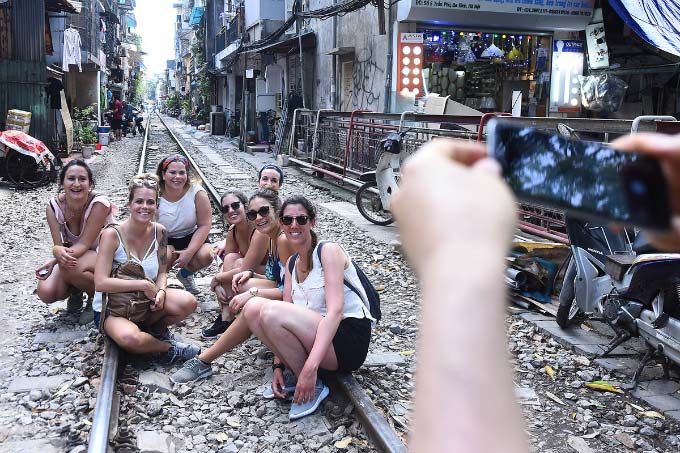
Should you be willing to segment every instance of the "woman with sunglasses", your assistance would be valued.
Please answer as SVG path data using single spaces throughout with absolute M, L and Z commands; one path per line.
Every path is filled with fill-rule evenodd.
M 160 201 L 158 209 L 158 220 L 166 229 L 168 233 L 168 259 L 170 268 L 178 268 L 177 277 L 187 291 L 197 295 L 200 291 L 196 287 L 193 280 L 193 273 L 210 265 L 213 259 L 211 254 L 212 248 L 208 241 L 212 220 L 212 211 L 209 199 L 203 187 L 198 183 L 192 181 L 188 161 L 185 157 L 178 155 L 171 155 L 160 160 L 156 173 L 160 181 Z
M 259 274 L 263 274 L 268 253 L 269 238 L 256 230 L 254 225 L 247 220 L 246 215 L 247 198 L 243 192 L 233 188 L 228 190 L 221 196 L 221 211 L 225 219 L 230 225 L 224 241 L 216 250 L 216 254 L 224 259 L 219 276 L 213 280 L 214 284 L 210 286 L 216 292 L 217 298 L 221 305 L 221 309 L 212 325 L 202 331 L 202 337 L 208 339 L 215 338 L 226 330 L 234 317 L 229 310 L 228 306 L 229 300 L 225 289 L 216 283 L 218 279 L 225 281 L 230 281 L 232 276 L 244 269 L 252 269 Z
M 244 306 L 254 300 L 281 300 L 283 293 L 284 264 L 292 254 L 287 237 L 282 233 L 278 220 L 280 209 L 280 201 L 277 195 L 269 190 L 259 190 L 249 198 L 247 216 L 248 220 L 253 222 L 257 231 L 267 237 L 270 246 L 263 276 L 250 269 L 238 272 L 228 280 L 223 280 L 223 274 L 218 274 L 213 280 L 211 287 L 221 286 L 229 296 L 229 310 L 235 315 L 241 312 Z M 230 326 L 213 345 L 197 357 L 186 362 L 184 366 L 169 378 L 175 383 L 187 383 L 206 378 L 212 374 L 211 362 L 245 341 L 251 336 L 251 332 L 243 316 L 236 316 Z
M 130 182 L 128 199 L 129 217 L 115 228 L 108 228 L 102 231 L 95 268 L 95 283 L 97 291 L 93 300 L 93 307 L 95 311 L 95 322 L 99 325 L 102 307 L 102 293 L 143 292 L 146 297 L 154 302 L 141 324 L 134 323 L 127 318 L 115 315 L 108 310 L 104 314 L 103 331 L 124 350 L 133 353 L 159 353 L 163 362 L 169 364 L 178 359 L 190 359 L 200 352 L 200 347 L 177 342 L 167 328 L 185 318 L 195 310 L 197 305 L 195 297 L 186 291 L 167 287 L 167 233 L 164 227 L 154 222 L 159 198 L 159 181 L 155 175 L 146 173 L 135 177 Z M 146 279 L 134 280 L 112 277 L 112 269 L 126 262 L 128 258 L 142 266 Z
M 107 197 L 93 192 L 95 184 L 91 168 L 83 160 L 75 159 L 67 163 L 59 173 L 59 189 L 56 197 L 50 199 L 46 209 L 46 216 L 54 246 L 52 250 L 53 257 L 34 271 L 38 281 L 37 296 L 47 304 L 69 297 L 68 312 L 74 312 L 83 308 L 82 292 L 87 293 L 91 298 L 94 293 L 94 270 L 98 238 L 103 226 L 113 222 L 112 212 L 115 207 Z
M 322 249 L 314 230 L 316 213 L 312 203 L 302 196 L 293 196 L 284 202 L 281 212 L 281 225 L 291 247 L 297 255 L 292 272 L 286 267 L 283 301 L 265 301 L 259 298 L 248 302 L 243 313 L 250 330 L 274 352 L 274 374 L 271 387 L 262 396 L 282 398 L 293 392 L 293 402 L 289 415 L 290 420 L 296 419 L 312 413 L 329 393 L 329 388 L 316 376 L 319 368 L 331 371 L 350 372 L 359 368 L 367 356 L 373 318 L 364 302 L 366 296 L 351 259 L 340 245 L 330 242 L 323 243 Z M 361 297 L 344 284 L 345 279 L 360 291 Z

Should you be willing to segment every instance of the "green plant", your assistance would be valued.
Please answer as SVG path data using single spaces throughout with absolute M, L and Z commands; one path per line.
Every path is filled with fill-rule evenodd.
M 80 137 L 83 144 L 88 145 L 96 144 L 98 139 L 96 133 L 91 128 L 87 127 L 80 129 Z
M 185 117 L 191 115 L 192 111 L 191 101 L 189 100 L 184 100 L 182 103 L 182 111 Z
M 76 107 L 74 110 L 73 118 L 78 121 L 84 123 L 88 121 L 95 120 L 97 119 L 96 104 L 92 104 L 88 106 L 81 109 Z

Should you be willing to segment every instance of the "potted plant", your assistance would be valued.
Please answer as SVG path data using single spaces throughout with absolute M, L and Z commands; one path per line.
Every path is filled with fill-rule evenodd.
M 82 155 L 84 159 L 90 158 L 94 152 L 97 141 L 97 136 L 91 127 L 86 127 L 80 129 L 80 137 L 83 144 L 82 151 Z

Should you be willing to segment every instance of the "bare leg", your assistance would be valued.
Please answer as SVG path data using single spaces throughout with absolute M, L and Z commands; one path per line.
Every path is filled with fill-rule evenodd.
M 197 358 L 206 363 L 211 363 L 219 357 L 227 352 L 232 350 L 237 346 L 245 341 L 251 336 L 251 332 L 243 316 L 238 316 L 229 327 L 212 346 L 200 354 Z
M 305 308 L 287 302 L 269 301 L 262 303 L 262 299 L 248 301 L 243 314 L 251 331 L 281 359 L 296 375 L 300 373 L 307 359 L 315 340 L 318 326 L 322 319 L 321 314 Z M 338 366 L 336 354 L 331 343 L 320 365 L 323 369 L 336 370 Z
M 91 296 L 95 293 L 94 278 L 94 267 L 97 255 L 95 251 L 90 250 L 78 258 L 78 264 L 73 268 L 64 268 L 61 272 L 66 283 L 83 291 Z
M 137 325 L 124 318 L 109 316 L 104 323 L 104 330 L 111 339 L 123 349 L 128 352 L 141 354 L 159 352 L 166 352 L 170 349 L 170 344 L 159 340 L 147 333 L 141 331 Z
M 50 304 L 59 300 L 65 299 L 69 294 L 69 285 L 65 282 L 59 265 L 58 264 L 53 267 L 51 275 L 45 280 L 38 280 L 37 294 L 40 300 L 47 304 Z
M 196 309 L 197 305 L 196 298 L 191 294 L 186 291 L 173 288 L 167 288 L 166 293 L 166 297 L 163 310 L 156 312 L 152 312 L 146 322 L 154 332 L 163 332 L 167 327 L 176 323 L 184 319 Z
M 200 249 L 196 252 L 186 267 L 189 270 L 193 272 L 203 269 L 209 266 L 213 260 L 213 256 L 211 254 L 212 250 L 212 246 L 207 243 L 202 245 Z

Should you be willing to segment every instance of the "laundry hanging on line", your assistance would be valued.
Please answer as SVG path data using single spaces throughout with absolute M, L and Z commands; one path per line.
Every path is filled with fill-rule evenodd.
M 64 32 L 63 59 L 62 69 L 68 73 L 70 64 L 78 65 L 79 71 L 82 72 L 81 59 L 81 41 L 79 32 L 74 28 L 68 27 Z

